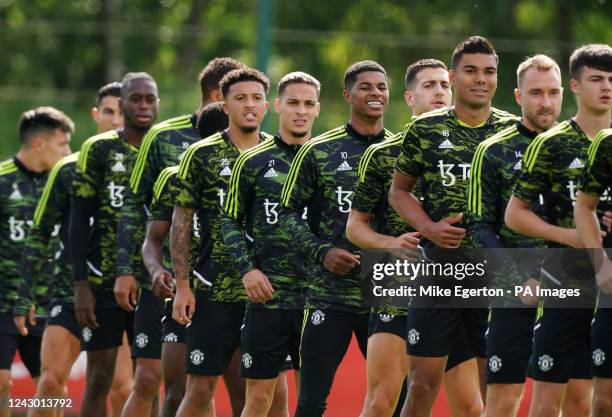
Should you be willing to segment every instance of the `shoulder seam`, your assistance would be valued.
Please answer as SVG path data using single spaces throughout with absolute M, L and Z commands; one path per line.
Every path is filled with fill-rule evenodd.
M 224 141 L 220 133 L 214 135 L 201 140 L 194 143 L 188 147 L 183 158 L 180 163 L 179 167 L 178 178 L 184 179 L 192 159 L 197 150 L 204 147 L 216 145 Z

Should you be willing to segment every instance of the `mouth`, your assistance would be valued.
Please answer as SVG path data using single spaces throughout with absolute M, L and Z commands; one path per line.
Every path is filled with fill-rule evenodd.
M 138 122 L 145 123 L 149 122 L 152 120 L 152 116 L 148 115 L 144 115 L 140 114 L 142 115 L 136 115 L 135 118 Z
M 257 114 L 253 112 L 245 112 L 243 115 L 246 121 L 257 121 Z
M 445 107 L 446 105 L 446 103 L 444 101 L 440 100 L 436 100 L 432 102 L 432 105 L 438 107 Z
M 371 100 L 366 102 L 367 106 L 372 109 L 380 110 L 384 108 L 384 103 L 383 105 L 382 101 L 376 100 Z
M 605 96 L 601 96 L 600 99 L 603 101 L 610 101 L 611 97 L 608 95 L 603 95 Z
M 484 95 L 488 94 L 488 90 L 486 89 L 471 89 L 470 91 L 475 94 L 478 95 Z
M 303 119 L 295 119 L 297 120 L 293 120 L 293 124 L 298 127 L 302 127 L 306 125 L 307 121 Z

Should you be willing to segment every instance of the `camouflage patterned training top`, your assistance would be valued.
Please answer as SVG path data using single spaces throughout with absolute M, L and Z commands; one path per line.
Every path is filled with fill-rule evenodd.
M 416 118 L 406 129 L 400 154 L 395 167 L 401 173 L 410 176 L 422 178 L 423 209 L 434 222 L 466 211 L 466 202 L 465 193 L 467 188 L 472 158 L 479 143 L 503 129 L 515 124 L 519 119 L 514 115 L 492 108 L 489 118 L 480 125 L 472 127 L 460 121 L 455 114 L 453 106 L 423 114 Z M 421 244 L 426 247 L 433 244 L 423 238 Z M 462 241 L 461 246 L 470 246 L 467 238 Z
M 153 197 L 153 190 L 154 184 L 163 169 L 170 166 L 177 165 L 189 146 L 201 139 L 196 128 L 197 115 L 191 114 L 173 118 L 154 125 L 146 134 L 140 147 L 135 165 L 130 178 L 130 186 L 121 211 L 121 219 L 119 225 L 117 247 L 118 252 L 117 275 L 132 274 L 138 270 L 141 257 L 140 249 L 144 239 L 147 216 Z M 144 276 L 140 283 L 149 289 L 150 280 Z
M 575 228 L 573 213 L 579 178 L 588 160 L 587 153 L 591 141 L 573 119 L 564 122 L 537 136 L 527 148 L 523 162 L 521 175 L 514 187 L 513 194 L 520 199 L 529 203 L 537 201 L 539 194 L 542 193 L 545 203 L 544 211 L 547 220 L 552 224 L 566 228 Z M 607 196 L 603 196 L 602 200 L 598 207 L 601 216 L 604 210 L 610 210 L 611 203 Z M 561 247 L 557 243 L 549 242 L 549 247 Z
M 520 175 L 523 155 L 527 147 L 538 133 L 528 129 L 520 122 L 492 136 L 479 144 L 473 157 L 467 195 L 467 229 L 470 242 L 477 248 L 543 248 L 547 246 L 544 241 L 517 234 L 506 226 L 504 220 L 505 210 L 512 193 L 513 186 Z M 515 285 L 521 285 L 530 277 L 538 279 L 542 252 L 532 252 L 533 258 L 526 259 L 527 251 L 518 253 L 495 250 L 488 253 L 494 263 L 489 262 L 490 268 L 499 267 L 494 277 L 495 286 L 513 289 Z M 533 211 L 541 215 L 540 200 L 532 207 Z M 518 301 L 513 295 L 507 301 Z
M 20 261 L 30 229 L 33 223 L 34 214 L 38 200 L 41 194 L 47 178 L 47 173 L 37 173 L 29 170 L 15 157 L 0 163 L 0 263 L 2 270 L 0 302 L 0 313 L 12 313 L 18 298 L 18 292 L 21 282 Z
M 237 160 L 233 170 L 223 217 L 222 228 L 223 237 L 242 275 L 254 269 L 259 269 L 268 277 L 275 291 L 272 300 L 264 304 L 251 303 L 253 307 L 293 309 L 304 309 L 304 296 L 308 275 L 305 268 L 303 254 L 295 244 L 294 236 L 279 226 L 280 195 L 292 162 L 301 146 L 288 144 L 277 135 L 272 140 L 268 140 L 243 154 Z
M 166 167 L 162 170 L 153 187 L 153 198 L 149 210 L 148 221 L 163 221 L 171 224 L 175 200 L 176 192 L 175 184 L 179 166 Z M 197 213 L 194 213 L 193 224 L 193 232 L 191 242 L 191 251 L 190 255 L 195 255 L 199 248 L 199 225 Z M 164 268 L 170 271 L 172 270 L 172 262 L 170 252 L 169 236 L 167 236 L 162 247 L 162 259 Z M 192 256 L 190 265 L 193 265 L 193 260 L 194 256 Z
M 72 185 L 75 175 L 78 152 L 63 158 L 55 164 L 49 175 L 34 214 L 34 225 L 27 239 L 21 261 L 21 274 L 23 279 L 19 292 L 19 301 L 15 310 L 15 314 L 24 315 L 28 312 L 30 304 L 36 303 L 36 293 L 42 288 L 48 288 L 47 298 L 52 304 L 57 301 L 73 302 L 72 267 L 68 247 L 69 239 L 70 205 Z M 52 257 L 52 279 L 47 276 L 46 265 Z M 58 246 L 54 244 L 54 237 L 59 234 Z
M 360 268 L 356 267 L 348 274 L 340 277 L 327 270 L 323 264 L 326 253 L 333 247 L 342 248 L 359 255 L 359 249 L 346 238 L 346 224 L 352 204 L 353 192 L 357 178 L 357 172 L 362 155 L 370 145 L 392 137 L 392 133 L 385 130 L 374 136 L 366 136 L 359 134 L 348 124 L 327 132 L 307 142 L 296 155 L 281 194 L 283 208 L 281 216 L 282 227 L 294 238 L 295 244 L 305 252 L 309 259 L 310 278 L 308 286 L 308 302 L 309 307 L 348 311 L 368 311 L 361 296 Z M 302 220 L 303 211 L 306 206 L 308 215 L 306 221 Z
M 221 234 L 221 208 L 225 202 L 229 181 L 234 163 L 240 154 L 240 150 L 229 139 L 227 132 L 221 132 L 199 141 L 190 146 L 180 164 L 176 185 L 177 192 L 175 206 L 189 208 L 197 212 L 200 225 L 200 246 L 193 271 L 198 287 L 203 289 L 206 297 L 215 302 L 233 302 L 246 301 L 247 297 L 241 281 L 241 277 L 237 264 L 231 256 Z M 268 136 L 261 132 L 261 140 Z
M 605 199 L 609 200 L 612 199 L 611 189 L 612 185 L 612 129 L 603 129 L 593 141 L 590 146 L 587 153 L 588 157 L 587 162 L 579 183 L 578 189 L 589 194 L 602 196 L 602 200 Z
M 73 185 L 73 200 L 70 211 L 75 211 L 80 203 L 92 206 L 94 222 L 91 228 L 86 259 L 80 259 L 80 252 L 75 252 L 75 244 L 70 248 L 73 255 L 73 280 L 89 279 L 90 285 L 103 291 L 112 292 L 116 276 L 117 246 L 117 229 L 126 191 L 129 185 L 129 178 L 139 150 L 120 137 L 117 131 L 110 131 L 89 138 L 83 143 L 77 164 L 76 176 Z

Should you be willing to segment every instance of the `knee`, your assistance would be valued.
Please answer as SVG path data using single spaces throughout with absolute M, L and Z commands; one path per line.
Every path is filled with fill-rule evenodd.
M 599 395 L 596 395 L 593 399 L 593 417 L 605 417 L 612 416 L 612 397 Z
M 186 397 L 190 403 L 195 404 L 201 407 L 206 407 L 211 403 L 214 393 L 213 389 L 211 385 L 212 384 L 196 382 L 188 385 L 186 389 Z
M 538 417 L 555 417 L 559 416 L 560 410 L 559 405 L 552 401 L 540 401 L 534 402 L 532 399 L 532 407 L 533 413 L 530 412 L 530 414 Z M 572 412 L 563 411 L 565 416 L 573 416 Z
M 266 392 L 262 390 L 250 391 L 247 400 L 248 404 L 248 408 L 258 412 L 262 411 L 267 412 L 271 408 L 274 395 L 274 402 L 278 405 L 278 397 L 274 394 Z
M 59 374 L 59 373 L 49 369 L 42 371 L 38 385 L 38 395 L 57 394 L 64 393 L 64 388 L 67 382 L 66 377 Z
M 408 395 L 413 403 L 415 401 L 421 402 L 422 401 L 433 402 L 433 400 L 437 394 L 438 386 L 430 381 L 426 380 L 420 380 L 415 378 L 410 381 L 408 391 Z
M 106 395 L 110 390 L 112 382 L 112 371 L 99 367 L 92 367 L 94 369 L 88 370 L 87 383 L 87 388 L 93 393 L 101 395 Z
M 462 416 L 469 417 L 478 417 L 482 416 L 484 409 L 482 402 L 478 400 L 474 400 L 466 403 L 460 406 L 460 410 L 457 410 L 458 414 Z
M 139 395 L 148 397 L 153 398 L 157 393 L 158 395 L 161 379 L 161 375 L 153 369 L 139 369 L 136 374 L 134 385 L 134 391 Z
M 11 390 L 12 384 L 10 379 L 10 375 L 5 376 L 7 377 L 2 376 L 1 378 L 0 376 L 0 397 L 4 397 L 8 396 Z
M 591 400 L 587 397 L 574 397 L 568 402 L 566 399 L 566 403 L 568 403 L 569 407 L 563 406 L 563 415 L 566 416 L 587 417 L 591 416 Z M 608 405 L 608 416 L 610 412 L 610 405 L 612 402 L 611 400 L 607 398 L 602 398 Z M 594 405 L 598 399 L 594 397 L 593 401 Z
M 396 397 L 387 391 L 377 390 L 374 394 L 371 399 L 369 406 L 369 415 L 390 415 L 393 411 L 395 409 Z

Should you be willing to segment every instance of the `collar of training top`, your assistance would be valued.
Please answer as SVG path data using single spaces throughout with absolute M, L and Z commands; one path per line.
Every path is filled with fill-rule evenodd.
M 47 173 L 46 171 L 38 172 L 32 171 L 27 168 L 17 157 L 18 156 L 13 156 L 13 160 L 18 169 L 20 170 L 27 175 L 28 175 L 32 177 L 41 177 L 46 175 Z
M 385 129 L 383 128 L 380 132 L 375 135 L 363 135 L 358 132 L 347 122 L 346 129 L 347 133 L 352 137 L 359 140 L 367 142 L 373 141 L 379 141 L 385 138 Z
M 302 145 L 298 144 L 290 144 L 284 141 L 280 135 L 280 133 L 277 133 L 274 137 L 274 141 L 277 146 L 282 148 L 290 152 L 296 153 Z
M 520 122 L 518 122 L 517 125 L 517 129 L 522 135 L 532 139 L 536 137 L 538 134 L 538 132 L 529 129 Z

